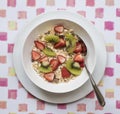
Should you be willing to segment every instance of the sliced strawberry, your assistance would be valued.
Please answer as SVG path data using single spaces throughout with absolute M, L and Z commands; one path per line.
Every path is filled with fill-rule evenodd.
M 53 71 L 54 71 L 58 68 L 59 64 L 59 61 L 56 59 L 51 59 L 50 61 L 50 65 Z
M 31 55 L 32 55 L 32 59 L 33 61 L 38 60 L 41 56 L 39 52 L 32 50 Z
M 54 27 L 54 31 L 58 33 L 62 33 L 64 30 L 64 26 L 62 25 L 57 25 Z
M 74 61 L 77 62 L 81 63 L 84 62 L 84 57 L 80 54 L 76 54 L 74 58 Z
M 48 57 L 46 56 L 44 56 L 40 58 L 39 61 L 40 62 L 48 61 Z
M 83 52 L 86 56 L 87 50 L 87 48 L 85 44 L 84 43 L 80 44 L 82 45 L 82 54 Z
M 74 52 L 77 53 L 82 51 L 82 47 L 80 42 L 77 42 L 76 45 Z
M 44 74 L 45 79 L 50 82 L 53 81 L 55 74 L 52 72 Z
M 69 78 L 71 74 L 67 69 L 66 67 L 62 67 L 61 69 L 61 73 L 63 78 Z
M 45 46 L 42 42 L 38 41 L 34 41 L 35 46 L 39 49 L 42 50 L 46 47 Z
M 54 48 L 58 49 L 56 48 L 62 48 L 66 46 L 66 43 L 64 39 L 62 38 L 60 38 L 59 42 L 54 45 Z
M 85 66 L 84 62 L 81 62 L 80 65 L 82 68 Z
M 66 59 L 63 55 L 58 55 L 57 58 L 60 64 L 61 63 L 62 64 L 63 63 L 67 60 Z
M 84 40 L 80 40 L 79 42 L 81 45 L 82 49 L 81 53 L 82 53 L 86 54 L 87 50 L 87 48 L 84 42 L 82 41 Z

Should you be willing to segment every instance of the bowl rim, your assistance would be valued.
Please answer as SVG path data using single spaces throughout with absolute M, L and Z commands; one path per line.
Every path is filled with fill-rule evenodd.
M 66 11 L 56 11 L 52 12 L 44 13 L 40 15 L 35 18 L 30 22 L 27 24 L 25 28 L 27 28 L 26 30 L 25 37 L 26 37 L 23 42 L 23 46 L 22 51 L 23 52 L 24 48 L 24 44 L 26 41 L 28 36 L 32 31 L 34 29 L 39 25 L 47 21 L 53 20 L 60 19 L 71 21 L 75 23 L 76 24 L 80 25 L 86 32 L 89 36 L 90 37 L 92 36 L 89 34 L 89 30 L 91 29 L 86 28 L 88 27 L 86 26 L 91 24 L 93 26 L 89 21 L 82 16 L 78 15 L 78 14 Z M 49 83 L 50 85 L 49 89 L 47 85 L 47 87 L 43 85 L 41 85 L 38 83 L 39 82 L 31 78 L 29 73 L 26 70 L 23 60 L 23 53 L 22 54 L 22 64 L 25 72 L 30 80 L 36 85 L 42 89 L 49 92 L 56 93 L 64 93 L 72 91 L 78 88 L 84 84 L 85 83 L 86 83 L 89 78 L 86 75 L 86 78 L 81 85 L 80 83 L 78 87 L 78 83 L 75 87 L 65 89 L 65 88 L 63 90 L 58 88 L 56 90 L 56 86 L 55 88 L 50 88 L 53 87 L 53 83 L 52 85 L 48 82 L 46 81 L 44 81 L 46 85 L 47 84 Z M 96 63 L 96 57 L 95 55 L 93 68 L 94 69 L 90 70 L 91 74 L 94 70 Z M 96 54 L 96 49 L 94 43 L 94 42 L 91 38 L 91 40 L 93 44 L 95 54 Z M 72 16 L 72 18 L 69 18 L 69 16 Z M 66 86 L 67 83 L 65 83 L 64 86 Z M 80 23 L 82 24 L 79 24 Z

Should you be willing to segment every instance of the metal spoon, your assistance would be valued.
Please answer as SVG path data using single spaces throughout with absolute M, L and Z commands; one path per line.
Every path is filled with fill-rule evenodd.
M 104 98 L 96 84 L 91 73 L 89 71 L 85 63 L 83 64 L 85 64 L 85 68 L 87 72 L 91 83 L 94 90 L 99 103 L 102 107 L 104 107 L 106 103 L 105 102 Z M 87 47 L 84 42 L 79 36 L 79 35 L 76 34 L 76 35 L 80 40 L 82 47 L 84 50 L 83 54 L 84 54 L 85 57 L 87 54 Z
M 85 68 L 89 76 L 91 84 L 92 84 L 92 88 L 93 87 L 98 100 L 99 104 L 103 107 L 105 106 L 105 101 L 103 96 L 97 86 L 92 76 L 92 75 L 89 71 L 86 65 L 85 64 Z
M 103 96 L 97 86 L 94 80 L 92 75 L 89 71 L 85 63 L 83 64 L 85 64 L 85 68 L 87 72 L 91 83 L 94 90 L 99 103 L 103 108 L 105 105 L 105 101 Z M 87 54 L 87 47 L 80 37 L 77 35 L 81 40 L 82 44 L 82 48 L 84 49 L 84 56 L 88 55 Z

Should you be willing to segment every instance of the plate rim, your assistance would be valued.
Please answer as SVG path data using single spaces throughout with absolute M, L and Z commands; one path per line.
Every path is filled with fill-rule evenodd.
M 72 102 L 78 100 L 82 98 L 88 94 L 93 90 L 89 80 L 82 86 L 79 88 L 75 90 L 64 94 L 60 93 L 50 93 L 41 89 L 38 87 L 28 79 L 26 81 L 26 78 L 28 78 L 25 73 L 23 67 L 21 62 L 20 64 L 20 60 L 18 61 L 18 57 L 22 55 L 21 54 L 19 51 L 20 49 L 22 45 L 23 47 L 22 40 L 18 39 L 17 39 L 15 43 L 13 54 L 13 62 L 17 76 L 20 81 L 26 90 L 32 94 L 34 96 L 38 98 L 47 102 L 54 103 L 67 103 Z M 102 76 L 98 75 L 100 76 L 96 75 L 99 77 L 95 77 L 95 76 L 97 73 L 96 74 L 96 70 L 94 70 L 93 74 L 95 78 L 96 83 L 98 84 L 101 79 L 103 76 L 105 68 L 107 55 L 105 48 L 104 40 L 101 38 L 100 37 L 103 37 L 101 33 L 98 32 L 92 24 L 89 24 L 90 29 L 92 27 L 91 31 L 88 32 L 94 37 L 96 36 L 98 37 L 99 35 L 99 38 L 95 41 L 95 38 L 94 41 L 95 43 L 98 39 L 100 43 L 96 44 L 98 52 L 102 52 L 100 51 L 99 51 L 101 48 L 100 46 L 102 45 L 102 51 L 104 54 L 101 58 L 104 62 L 104 65 L 102 65 L 103 67 L 101 71 L 99 71 L 101 75 Z M 76 93 L 77 95 L 73 97 L 72 98 L 73 93 Z M 82 94 L 78 91 L 81 91 L 83 88 L 84 92 L 82 92 Z M 101 56 L 101 54 L 99 53 L 97 53 L 97 56 Z M 56 95 L 56 97 L 51 97 L 55 95 Z M 60 95 L 62 99 L 59 99 Z M 98 62 L 102 64 L 103 64 L 102 62 Z M 68 97 L 66 98 L 65 96 L 67 95 Z M 27 85 L 31 85 L 31 87 L 29 86 Z M 27 83 L 24 82 L 28 81 L 27 82 Z M 20 34 L 19 32 L 18 35 Z M 17 50 L 18 48 L 19 50 Z M 100 61 L 100 57 L 99 60 Z M 16 63 L 18 62 L 18 64 Z M 85 91 L 84 89 L 85 87 Z M 17 62 L 16 61 L 17 59 Z

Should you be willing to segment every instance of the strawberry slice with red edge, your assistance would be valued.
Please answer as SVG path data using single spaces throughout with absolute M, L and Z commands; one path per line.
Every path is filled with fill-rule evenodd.
M 80 65 L 82 68 L 85 66 L 84 62 L 81 62 Z
M 55 74 L 52 72 L 48 73 L 45 73 L 44 76 L 47 81 L 52 82 L 54 80 Z
M 34 41 L 34 43 L 37 49 L 38 47 L 39 50 L 43 50 L 45 47 L 45 46 L 42 42 L 38 41 Z
M 77 53 L 82 52 L 82 47 L 80 42 L 77 42 L 76 45 L 74 52 L 75 53 Z
M 32 60 L 34 61 L 38 60 L 41 56 L 39 52 L 32 50 L 31 54 L 32 56 Z
M 48 61 L 48 57 L 46 56 L 44 56 L 40 58 L 39 61 L 40 62 Z
M 54 27 L 54 31 L 58 33 L 62 33 L 64 30 L 64 26 L 62 25 L 57 25 Z
M 87 48 L 85 44 L 81 39 L 79 42 L 81 45 L 82 49 L 81 54 L 82 52 L 85 56 L 87 52 Z
M 66 58 L 62 55 L 58 55 L 57 58 L 60 64 L 64 63 L 66 60 Z
M 50 65 L 53 71 L 54 71 L 58 68 L 59 64 L 59 61 L 56 59 L 51 59 L 50 61 Z
M 60 38 L 59 42 L 54 45 L 54 48 L 58 49 L 56 48 L 62 48 L 66 46 L 66 41 L 62 38 Z
M 85 44 L 83 42 L 82 44 L 82 54 L 83 52 L 86 56 L 87 51 L 87 48 Z
M 76 54 L 74 57 L 74 61 L 76 62 L 83 63 L 84 61 L 84 57 L 80 54 Z
M 67 68 L 63 66 L 61 69 L 61 74 L 63 78 L 69 78 L 71 74 L 67 69 Z

